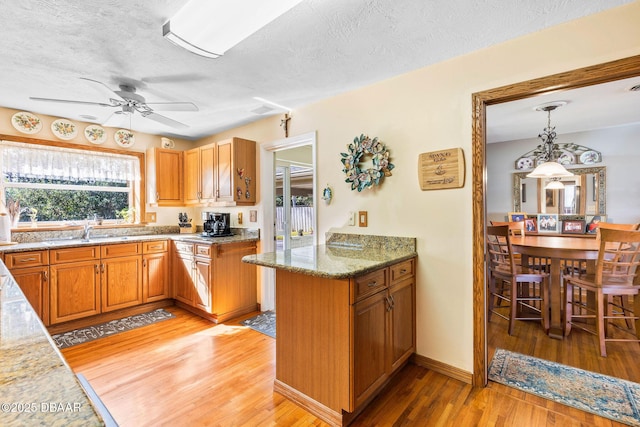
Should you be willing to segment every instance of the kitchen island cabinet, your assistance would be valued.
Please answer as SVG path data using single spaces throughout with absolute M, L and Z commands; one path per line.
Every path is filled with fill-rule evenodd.
M 400 244 L 387 244 L 393 238 L 372 236 L 361 245 L 341 242 L 339 235 L 337 243 L 245 257 L 243 261 L 276 269 L 276 377 L 274 389 L 332 425 L 347 425 L 359 414 L 408 360 L 415 350 L 415 239 L 399 238 Z

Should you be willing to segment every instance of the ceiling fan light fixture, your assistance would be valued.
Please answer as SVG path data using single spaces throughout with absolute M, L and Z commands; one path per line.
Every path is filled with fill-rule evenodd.
M 263 0 L 250 0 L 227 2 L 215 2 L 208 0 L 190 0 L 172 17 L 163 26 L 163 36 L 173 43 L 193 53 L 210 58 L 217 58 L 222 55 L 228 50 L 301 2 L 303 0 L 280 0 L 267 2 Z

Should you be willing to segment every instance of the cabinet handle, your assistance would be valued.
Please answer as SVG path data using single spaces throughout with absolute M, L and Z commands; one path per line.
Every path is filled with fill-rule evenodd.
M 404 268 L 400 270 L 400 274 L 405 274 L 407 271 L 407 269 L 404 269 Z
M 371 281 L 373 282 L 370 282 L 366 285 L 369 287 L 373 287 L 377 286 L 377 282 L 375 281 Z
M 95 269 L 95 273 L 98 274 L 99 274 L 99 265 L 97 264 L 94 265 Z
M 34 261 L 37 261 L 37 258 L 23 258 L 18 260 L 20 261 L 18 262 L 22 263 Z
M 147 266 L 147 260 L 145 259 L 143 259 L 143 267 L 146 268 Z
M 104 273 L 105 269 L 105 265 L 103 262 L 101 265 L 101 272 Z
M 385 299 L 387 303 L 387 311 L 391 311 L 393 307 L 392 303 L 389 297 L 387 296 L 385 296 Z
M 43 271 L 42 273 L 43 277 L 43 280 L 46 281 L 48 280 L 48 273 L 47 271 Z
M 389 295 L 389 296 L 391 303 L 391 304 L 392 309 L 395 305 L 395 301 L 393 295 Z
M 160 200 L 160 196 L 159 192 L 156 192 L 156 200 Z

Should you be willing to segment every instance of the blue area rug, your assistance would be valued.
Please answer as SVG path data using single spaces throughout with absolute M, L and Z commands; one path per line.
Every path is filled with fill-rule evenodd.
M 553 362 L 516 353 L 501 349 L 497 349 L 489 368 L 488 379 L 541 397 L 616 421 L 633 426 L 640 426 L 640 384 L 571 367 Z
M 275 312 L 271 311 L 267 311 L 258 315 L 243 321 L 240 323 L 250 328 L 274 338 L 276 337 L 276 319 Z
M 59 349 L 62 349 L 126 331 L 175 317 L 173 314 L 163 309 L 158 309 L 150 312 L 138 314 L 96 325 L 59 334 L 52 335 L 51 337 Z

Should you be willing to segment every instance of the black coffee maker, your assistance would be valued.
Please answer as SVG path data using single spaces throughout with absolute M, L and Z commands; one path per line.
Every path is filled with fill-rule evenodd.
M 230 228 L 230 213 L 215 213 L 208 212 L 206 215 L 206 219 L 203 225 L 204 232 L 203 234 L 209 237 L 219 237 L 228 236 L 232 235 Z

